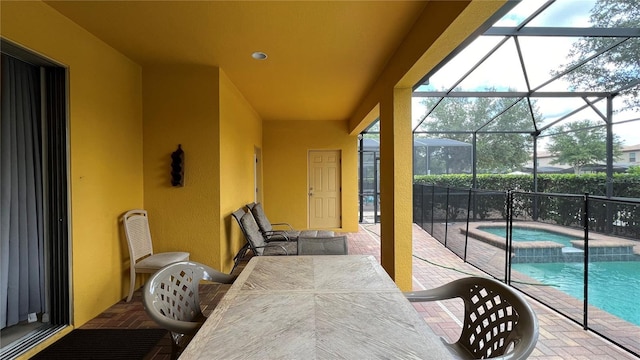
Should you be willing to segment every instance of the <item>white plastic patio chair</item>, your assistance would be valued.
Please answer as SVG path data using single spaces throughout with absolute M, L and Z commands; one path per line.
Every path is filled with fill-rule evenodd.
M 170 331 L 172 340 L 172 359 L 175 359 L 184 348 L 190 339 L 199 329 L 206 318 L 202 313 L 199 298 L 199 284 L 201 280 L 229 284 L 235 280 L 236 276 L 223 273 L 203 264 L 191 261 L 182 261 L 165 266 L 150 277 L 144 288 L 143 297 L 144 310 L 161 327 Z
M 539 332 L 537 319 L 533 310 L 523 297 L 513 289 L 505 284 L 492 279 L 479 277 L 465 277 L 432 289 L 405 293 L 406 297 L 412 302 L 432 301 L 459 298 L 463 300 L 465 309 L 463 329 L 460 337 L 455 343 L 451 344 L 442 339 L 451 350 L 463 359 L 484 359 L 517 360 L 525 359 L 534 351 L 537 341 Z

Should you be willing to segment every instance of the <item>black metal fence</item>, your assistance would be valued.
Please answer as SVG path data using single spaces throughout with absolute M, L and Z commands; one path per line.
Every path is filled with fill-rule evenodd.
M 636 356 L 640 356 L 640 316 L 636 304 L 640 296 L 640 198 L 610 198 L 588 195 L 537 193 L 514 191 L 489 191 L 414 184 L 414 222 L 463 260 L 494 277 L 502 280 L 588 329 L 598 333 Z

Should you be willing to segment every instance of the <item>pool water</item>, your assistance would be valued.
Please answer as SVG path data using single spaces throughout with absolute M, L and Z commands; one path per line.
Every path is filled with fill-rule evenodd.
M 514 226 L 512 230 L 512 237 L 514 242 L 539 241 L 553 241 L 561 244 L 566 247 L 572 247 L 571 240 L 582 240 L 580 238 L 551 231 L 542 229 L 519 227 Z M 506 238 L 506 226 L 481 226 L 477 229 L 501 237 Z
M 640 262 L 633 261 L 625 262 L 594 262 L 589 264 L 589 304 L 597 307 L 616 316 L 636 325 L 640 326 L 640 311 L 638 311 L 638 299 L 640 299 Z M 566 293 L 580 300 L 584 300 L 583 276 L 584 268 L 584 263 L 525 263 L 521 264 L 512 264 L 512 269 L 546 284 L 552 285 L 557 289 Z

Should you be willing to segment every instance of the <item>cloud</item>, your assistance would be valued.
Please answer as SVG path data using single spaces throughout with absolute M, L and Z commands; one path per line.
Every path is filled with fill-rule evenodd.
M 459 85 L 464 91 L 484 90 L 488 87 L 526 91 L 526 86 L 514 40 L 510 38 L 508 42 L 476 70 L 477 74 L 472 74 Z M 531 88 L 534 89 L 550 79 L 552 70 L 557 70 L 567 62 L 567 55 L 572 45 L 579 38 L 563 37 L 520 37 L 518 41 L 523 54 L 524 63 Z M 481 36 L 463 50 L 429 79 L 428 90 L 439 91 L 449 88 L 503 38 L 497 36 L 487 37 Z M 596 1 L 592 0 L 558 0 L 529 24 L 533 26 L 588 27 L 590 11 Z M 585 104 L 581 98 L 537 98 L 537 102 L 545 118 L 544 125 L 567 114 L 573 110 Z M 545 0 L 534 0 L 520 2 L 508 15 L 496 23 L 496 26 L 514 26 L 518 25 L 545 2 Z M 622 138 L 627 145 L 640 143 L 640 120 L 629 123 L 614 126 L 614 132 Z M 570 85 L 561 78 L 543 87 L 539 91 L 567 91 Z M 420 103 L 420 99 L 414 98 L 412 117 L 415 125 L 425 115 L 426 108 Z M 615 115 L 613 120 L 640 118 L 638 110 Z M 586 110 L 575 116 L 572 120 L 582 120 L 585 116 L 601 119 L 594 110 Z M 596 106 L 602 113 L 606 113 L 606 102 L 600 101 Z
M 594 6 L 596 2 L 595 0 L 561 0 L 554 3 L 539 16 L 534 19 L 529 25 L 532 26 L 539 26 L 544 27 L 548 26 L 561 27 L 588 27 L 592 26 L 589 22 L 590 11 Z

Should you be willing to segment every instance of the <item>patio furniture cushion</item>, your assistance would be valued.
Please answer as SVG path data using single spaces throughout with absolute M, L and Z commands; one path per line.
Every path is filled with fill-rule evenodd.
M 298 238 L 297 247 L 298 255 L 348 255 L 347 236 L 345 235 L 338 235 L 340 236 L 308 237 L 301 236 Z
M 302 237 L 307 238 L 327 238 L 335 236 L 335 232 L 334 231 L 326 230 L 302 230 L 304 231 L 300 231 L 297 237 L 298 239 Z

